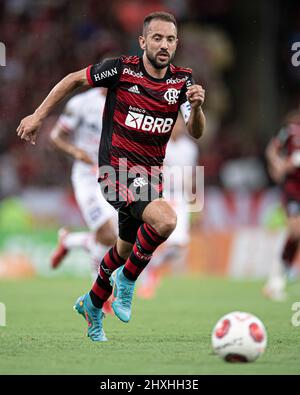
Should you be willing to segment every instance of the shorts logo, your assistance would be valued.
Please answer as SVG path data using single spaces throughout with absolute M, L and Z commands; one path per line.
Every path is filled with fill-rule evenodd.
M 92 221 L 97 221 L 98 219 L 101 215 L 101 209 L 98 207 L 94 207 L 96 208 L 91 208 L 88 213 L 91 220 Z
M 142 177 L 137 177 L 139 178 L 135 178 L 133 184 L 134 187 L 140 187 L 144 186 L 148 184 L 144 178 Z
M 180 90 L 177 90 L 173 88 L 171 88 L 166 91 L 164 95 L 165 100 L 167 101 L 169 105 L 174 104 L 178 101 L 178 97 L 179 97 Z
M 166 133 L 171 131 L 174 120 L 171 118 L 154 118 L 154 117 L 138 113 L 131 111 L 129 111 L 127 116 L 125 120 L 125 125 L 138 130 L 147 131 L 154 133 Z

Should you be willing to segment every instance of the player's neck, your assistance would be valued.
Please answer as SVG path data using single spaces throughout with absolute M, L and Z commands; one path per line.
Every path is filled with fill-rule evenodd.
M 145 54 L 144 54 L 142 59 L 144 67 L 147 73 L 152 77 L 158 79 L 162 79 L 164 78 L 168 68 L 168 66 L 162 69 L 158 69 L 153 66 L 149 61 Z

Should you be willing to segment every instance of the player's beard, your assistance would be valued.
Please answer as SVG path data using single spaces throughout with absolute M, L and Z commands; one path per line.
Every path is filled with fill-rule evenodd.
M 169 53 L 165 51 L 160 51 L 155 55 L 152 53 L 147 49 L 146 50 L 146 56 L 148 60 L 154 68 L 159 69 L 163 69 L 169 65 L 172 61 L 174 57 L 175 53 L 173 55 L 169 55 Z M 160 54 L 165 54 L 169 56 L 166 61 L 163 62 L 158 60 L 159 53 Z

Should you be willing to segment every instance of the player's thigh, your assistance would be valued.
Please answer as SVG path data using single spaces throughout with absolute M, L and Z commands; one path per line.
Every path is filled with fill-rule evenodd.
M 117 234 L 116 229 L 111 219 L 108 219 L 104 224 L 95 231 L 95 237 L 97 241 L 98 242 L 104 245 L 109 246 L 114 245 L 116 242 L 117 238 Z
M 111 219 L 115 225 L 117 221 L 117 214 L 113 207 L 105 200 L 101 192 L 99 185 L 94 177 L 89 179 L 88 177 L 81 179 L 77 176 L 76 180 L 72 180 L 73 188 L 76 199 L 81 212 L 86 223 L 90 230 L 96 231 L 102 227 L 105 223 Z

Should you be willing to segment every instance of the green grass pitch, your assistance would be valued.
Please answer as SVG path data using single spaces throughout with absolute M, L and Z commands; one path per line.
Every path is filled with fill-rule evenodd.
M 0 374 L 197 374 L 300 374 L 300 326 L 294 327 L 291 323 L 292 312 L 291 307 L 293 303 L 300 300 L 300 283 L 291 284 L 289 288 L 290 295 L 288 302 L 276 303 L 263 299 L 260 293 L 261 283 L 248 281 L 244 282 L 212 278 L 190 277 L 164 279 L 158 291 L 156 298 L 152 300 L 139 300 L 135 296 L 132 321 L 126 325 L 113 316 L 107 316 L 104 321 L 104 327 L 110 342 L 104 343 L 93 343 L 85 336 L 86 325 L 83 319 L 71 309 L 77 297 L 90 288 L 90 281 L 86 279 L 60 277 L 51 279 L 41 278 L 19 281 L 0 281 L 0 301 L 6 305 L 6 327 L 0 327 Z M 236 310 L 252 312 L 262 319 L 268 331 L 268 344 L 265 354 L 254 363 L 244 364 L 231 364 L 224 362 L 212 353 L 210 340 L 211 330 L 218 319 L 224 314 Z

